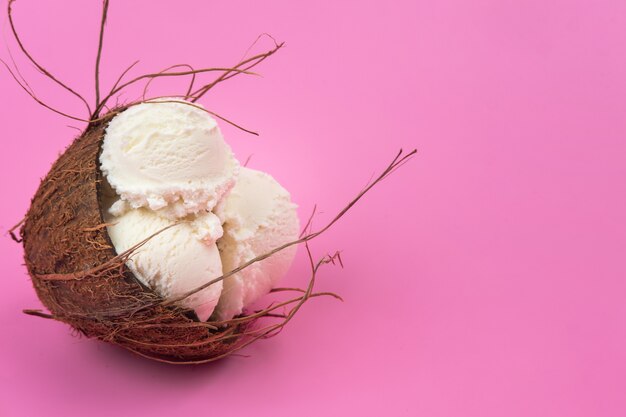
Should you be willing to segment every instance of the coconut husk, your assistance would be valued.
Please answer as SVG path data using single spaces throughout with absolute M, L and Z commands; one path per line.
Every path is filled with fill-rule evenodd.
M 244 326 L 227 326 L 215 331 L 195 320 L 193 312 L 171 305 L 163 305 L 159 296 L 138 281 L 116 252 L 107 233 L 101 210 L 100 192 L 103 179 L 97 164 L 105 127 L 110 117 L 89 126 L 83 135 L 79 136 L 54 164 L 36 192 L 21 231 L 27 268 L 38 296 L 54 318 L 67 323 L 84 335 L 116 344 L 152 358 L 184 362 L 205 360 L 218 357 L 235 347 Z

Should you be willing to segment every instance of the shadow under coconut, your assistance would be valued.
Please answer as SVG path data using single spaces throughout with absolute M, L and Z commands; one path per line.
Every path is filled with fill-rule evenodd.
M 146 379 L 151 380 L 156 376 L 161 376 L 166 377 L 166 385 L 172 385 L 189 384 L 193 385 L 197 384 L 199 379 L 204 381 L 218 376 L 222 370 L 231 366 L 230 362 L 234 360 L 245 360 L 245 357 L 231 357 L 216 361 L 201 364 L 193 366 L 174 366 L 171 364 L 155 361 L 146 360 L 140 356 L 132 354 L 122 347 L 96 341 L 84 339 L 92 345 L 89 348 L 94 360 L 102 363 L 109 369 L 116 371 L 130 372 L 134 374 L 148 376 Z

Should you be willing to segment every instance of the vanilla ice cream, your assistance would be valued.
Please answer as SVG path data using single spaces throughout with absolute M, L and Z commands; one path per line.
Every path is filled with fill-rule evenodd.
M 273 178 L 266 173 L 243 167 L 240 172 L 237 184 L 225 201 L 220 214 L 223 221 L 224 236 L 217 243 L 221 254 L 223 269 L 225 273 L 260 255 L 264 254 L 284 244 L 297 239 L 299 232 L 299 223 L 296 211 L 296 205 L 291 202 L 290 194 Z M 241 313 L 244 307 L 253 303 L 262 296 L 268 293 L 275 284 L 288 271 L 296 252 L 296 246 L 291 246 L 263 260 L 253 264 L 224 280 L 223 292 L 216 310 L 217 317 L 223 321 Z
M 141 208 L 128 211 L 119 217 L 108 219 L 113 225 L 108 226 L 108 233 L 118 253 L 122 253 L 156 233 L 162 231 L 132 253 L 127 265 L 133 273 L 143 284 L 157 292 L 166 299 L 177 298 L 209 281 L 222 275 L 222 264 L 215 240 L 221 236 L 222 230 L 219 219 L 212 213 L 206 212 L 188 221 L 175 222 L 148 209 Z M 194 310 L 201 321 L 208 320 L 218 302 L 222 289 L 222 282 L 219 281 L 185 299 L 182 304 L 186 307 Z M 161 231 L 172 224 L 172 228 Z
M 267 174 L 240 166 L 222 136 L 215 120 L 204 111 L 180 100 L 174 103 L 159 101 L 132 106 L 113 118 L 105 132 L 100 159 L 101 170 L 105 178 L 101 192 L 103 207 L 109 235 L 118 254 L 122 253 L 148 238 L 148 242 L 134 251 L 126 264 L 141 282 L 167 300 L 176 299 L 252 259 L 297 238 L 299 225 L 295 205 L 291 201 L 289 193 Z M 225 320 L 237 315 L 263 295 L 285 274 L 297 251 L 294 245 L 184 299 L 181 304 L 186 308 L 193 309 L 200 320 L 205 321 L 212 317 Z
M 178 100 L 168 100 L 168 102 L 149 102 L 132 106 L 113 118 L 107 128 L 100 158 L 102 172 L 121 199 L 111 207 L 112 214 L 121 214 L 129 208 L 147 207 L 152 210 L 158 210 L 170 218 L 179 218 L 189 215 L 212 210 L 234 185 L 240 165 L 225 142 L 216 121 L 198 105 Z

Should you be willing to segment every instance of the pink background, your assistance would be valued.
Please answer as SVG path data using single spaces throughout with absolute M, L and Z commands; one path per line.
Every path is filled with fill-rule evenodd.
M 315 222 L 321 225 L 379 171 L 399 148 L 419 147 L 420 155 L 372 193 L 312 248 L 318 256 L 342 248 L 346 269 L 328 268 L 321 274 L 318 288 L 343 294 L 346 303 L 317 299 L 308 304 L 280 336 L 247 349 L 250 358 L 232 358 L 209 366 L 178 368 L 149 362 L 102 343 L 73 337 L 67 326 L 21 314 L 21 309 L 40 307 L 22 264 L 22 249 L 5 236 L 6 229 L 23 217 L 40 178 L 77 132 L 66 127 L 69 122 L 36 105 L 3 71 L 0 76 L 0 184 L 2 193 L 0 254 L 0 416 L 220 415 L 263 416 L 623 416 L 626 412 L 626 194 L 626 1 L 571 0 L 305 1 L 113 1 L 103 58 L 103 84 L 105 88 L 135 59 L 142 59 L 135 75 L 185 61 L 198 66 L 234 64 L 260 32 L 269 32 L 288 45 L 259 68 L 265 78 L 239 78 L 220 86 L 202 102 L 208 107 L 263 133 L 259 139 L 225 127 L 225 134 L 241 160 L 253 153 L 251 166 L 269 171 L 291 191 L 305 218 L 315 202 L 324 211 Z M 100 1 L 17 1 L 15 19 L 27 45 L 50 70 L 93 99 L 93 66 Z M 43 79 L 19 57 L 18 62 L 41 97 L 70 112 L 83 114 L 78 102 Z M 285 283 L 303 285 L 307 269 L 302 250 Z M 154 93 L 180 92 L 180 84 L 155 83 Z M 2 16 L 0 29 L 17 57 L 17 50 Z M 255 50 L 271 46 L 264 40 Z

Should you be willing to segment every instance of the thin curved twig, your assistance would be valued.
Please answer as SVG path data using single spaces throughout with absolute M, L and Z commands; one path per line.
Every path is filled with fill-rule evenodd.
M 106 21 L 108 13 L 109 4 L 109 0 L 103 0 L 103 8 L 99 35 L 99 39 L 95 69 L 95 84 L 96 100 L 95 107 L 98 108 L 100 99 L 100 82 L 99 77 L 100 63 L 103 46 L 104 33 Z
M 162 305 L 171 305 L 177 303 L 206 288 L 229 277 L 253 264 L 268 258 L 274 254 L 294 245 L 305 243 L 313 239 L 322 234 L 330 228 L 366 194 L 370 190 L 377 184 L 387 177 L 390 172 L 413 157 L 418 152 L 415 149 L 404 155 L 402 148 L 383 172 L 370 184 L 366 187 L 341 210 L 334 218 L 318 231 L 309 233 L 298 239 L 282 245 L 262 255 L 256 257 L 242 264 L 231 271 L 173 299 L 162 302 Z
M 120 254 L 112 258 L 107 262 L 101 265 L 84 270 L 70 273 L 59 273 L 33 274 L 33 277 L 38 279 L 50 281 L 64 281 L 79 280 L 95 274 L 99 274 L 108 271 L 111 266 L 116 267 L 119 261 L 125 262 L 135 251 L 146 244 L 155 237 L 168 230 L 182 224 L 187 222 L 185 221 L 180 221 L 163 228 L 154 233 Z
M 204 68 L 192 71 L 170 72 L 160 72 L 141 75 L 122 84 L 115 86 L 101 101 L 93 115 L 98 115 L 100 111 L 109 99 L 125 88 L 141 80 L 162 77 L 174 77 L 209 72 L 227 71 L 231 70 L 248 75 L 259 75 L 246 70 L 241 70 L 230 68 L 225 68 L 218 67 L 214 68 Z
M 141 61 L 137 60 L 134 62 L 128 67 L 123 71 L 116 81 L 112 88 L 112 90 L 116 88 L 118 88 L 117 87 L 125 75 L 136 65 Z
M 196 108 L 205 112 L 235 127 L 247 133 L 257 136 L 259 136 L 259 133 L 245 128 L 238 124 L 222 116 L 199 105 L 192 102 L 179 100 L 170 100 L 159 98 L 154 99 L 150 99 L 140 102 L 143 104 L 173 103 L 184 104 Z
M 167 67 L 158 73 L 161 74 L 166 72 L 172 69 L 182 67 L 187 68 L 191 71 L 194 71 L 194 69 L 191 65 L 187 64 L 178 64 Z M 195 81 L 196 77 L 196 73 L 194 72 L 191 79 L 190 84 L 184 97 L 187 98 L 193 88 Z M 150 78 L 146 84 L 144 88 L 142 97 L 145 101 L 145 96 L 151 84 L 155 78 Z
M 264 53 L 256 55 L 250 58 L 243 60 L 232 68 L 226 71 L 222 75 L 212 82 L 201 87 L 192 93 L 190 97 L 193 97 L 192 102 L 196 102 L 198 100 L 216 85 L 233 77 L 241 73 L 244 73 L 262 62 L 267 58 L 275 53 L 284 46 L 284 42 L 276 44 L 274 48 Z M 240 68 L 250 63 L 252 63 L 242 70 Z
M 21 219 L 18 223 L 9 229 L 8 232 L 13 240 L 18 243 L 21 243 L 23 239 L 17 237 L 16 233 L 15 235 L 15 230 L 16 230 L 22 225 L 23 225 L 26 220 L 26 215 L 25 217 Z
M 0 59 L 0 63 L 2 63 L 13 78 L 22 89 L 33 99 L 39 104 L 51 111 L 58 114 L 73 120 L 90 123 L 90 120 L 84 119 L 77 117 L 71 115 L 54 108 L 41 100 L 25 85 L 19 80 L 17 76 L 10 67 L 4 60 Z
M 7 6 L 9 24 L 14 37 L 24 55 L 34 64 L 36 68 L 53 81 L 80 99 L 85 105 L 88 111 L 88 114 L 91 114 L 91 109 L 88 103 L 83 96 L 82 96 L 70 87 L 58 79 L 54 76 L 34 59 L 25 47 L 20 38 L 15 27 L 12 14 L 12 5 L 16 0 L 9 0 Z M 62 112 L 54 111 L 60 114 L 64 114 Z

